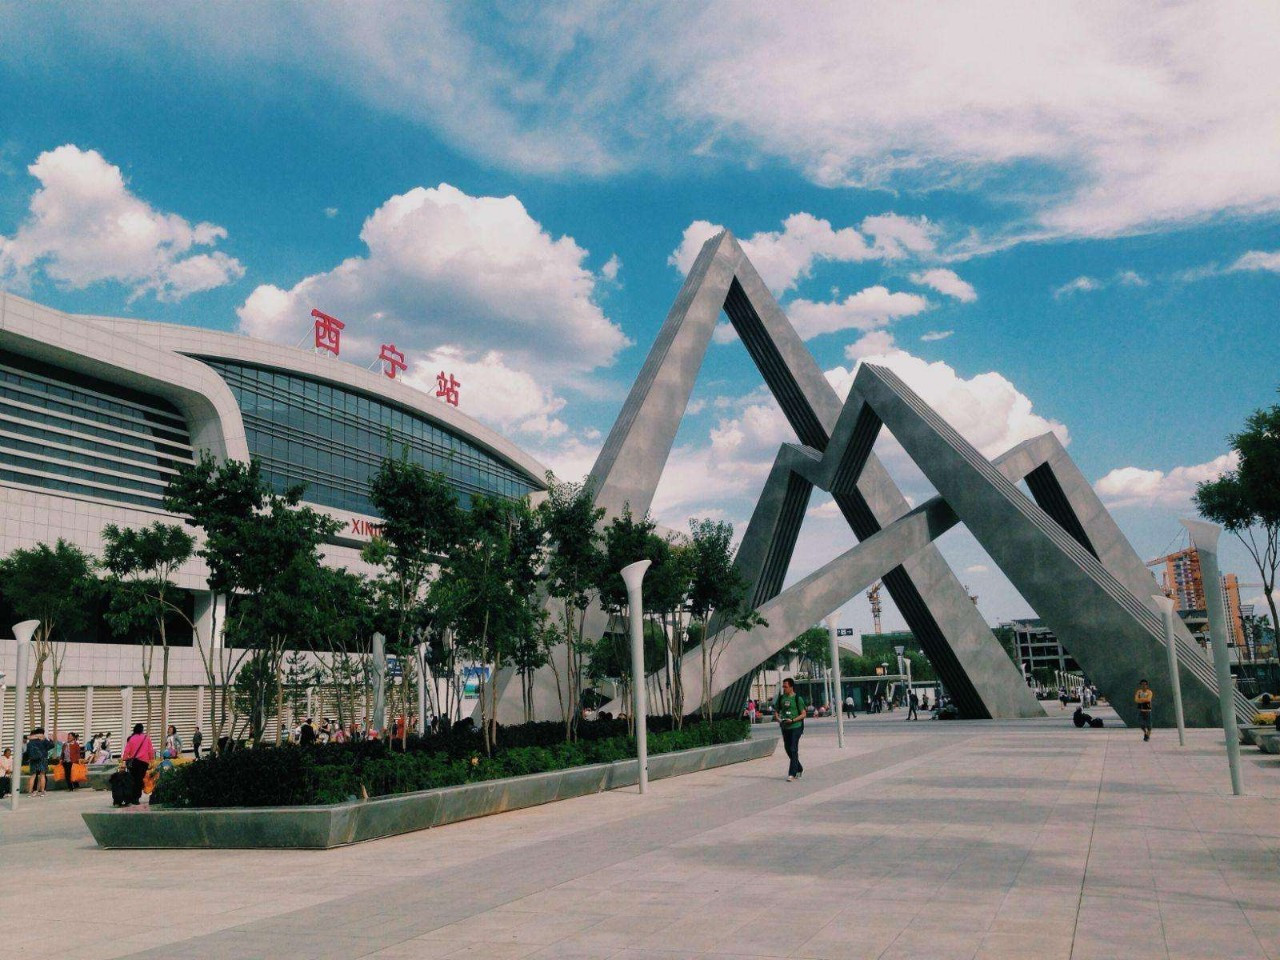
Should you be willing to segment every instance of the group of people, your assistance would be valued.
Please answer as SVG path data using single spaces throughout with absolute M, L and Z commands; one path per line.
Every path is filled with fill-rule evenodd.
M 1079 702 L 1082 708 L 1096 706 L 1098 702 L 1098 692 L 1096 686 L 1085 684 L 1069 689 L 1064 686 L 1059 686 L 1057 692 L 1061 710 L 1065 710 L 1068 703 L 1074 701 Z

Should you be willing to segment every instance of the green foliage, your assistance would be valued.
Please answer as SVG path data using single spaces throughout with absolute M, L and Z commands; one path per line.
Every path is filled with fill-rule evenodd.
M 1273 594 L 1280 565 L 1280 404 L 1252 412 L 1246 420 L 1244 429 L 1228 438 L 1238 457 L 1238 467 L 1215 479 L 1199 483 L 1193 499 L 1202 516 L 1235 534 L 1249 552 L 1261 576 L 1264 596 L 1268 604 L 1273 626 L 1280 623 Z
M 554 631 L 567 648 L 567 660 L 563 676 L 552 657 L 550 664 L 556 671 L 557 691 L 563 718 L 565 739 L 571 738 L 578 719 L 578 708 L 581 701 L 584 658 L 586 612 L 595 598 L 602 579 L 605 559 L 598 527 L 605 510 L 595 507 L 593 493 L 587 485 L 561 482 L 548 472 L 548 495 L 538 508 L 546 540 L 547 553 L 544 582 L 547 594 L 558 602 L 558 618 Z
M 59 538 L 54 547 L 42 543 L 30 548 L 17 548 L 0 562 L 0 591 L 12 606 L 19 621 L 33 619 L 41 622 L 36 641 L 49 642 L 58 630 L 64 638 L 85 626 L 99 585 L 92 573 L 93 560 L 83 550 Z
M 634 758 L 635 740 L 626 736 L 622 724 L 583 724 L 583 738 L 566 744 L 560 724 L 536 724 L 504 729 L 501 739 L 505 746 L 487 758 L 476 734 L 409 740 L 409 750 L 402 752 L 383 741 L 316 745 L 305 749 L 294 745 L 235 750 L 175 768 L 161 779 L 151 802 L 171 807 L 252 807 L 340 802 L 365 795 L 376 797 Z M 748 739 L 751 730 L 744 719 L 736 717 L 649 732 L 648 752 L 656 754 Z M 592 737 L 595 729 L 610 736 Z
M 788 650 L 809 668 L 808 672 L 812 674 L 814 670 L 826 670 L 831 664 L 829 631 L 823 626 L 815 626 L 806 630 L 793 641 Z
M 280 692 L 278 676 L 273 658 L 265 651 L 257 651 L 243 663 L 233 683 L 233 700 L 237 714 L 248 719 L 251 738 L 256 741 L 261 738 L 267 717 Z
M 105 618 L 114 633 L 121 635 L 156 629 L 163 641 L 166 623 L 182 613 L 177 606 L 178 590 L 172 579 L 175 571 L 193 555 L 195 540 L 182 526 L 157 522 L 143 528 L 121 528 L 111 523 L 103 529 L 104 551 L 101 566 L 108 574 L 104 587 L 108 602 Z

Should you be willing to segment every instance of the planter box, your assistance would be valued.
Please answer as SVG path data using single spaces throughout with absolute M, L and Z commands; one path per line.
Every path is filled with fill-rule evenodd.
M 144 806 L 82 813 L 84 819 L 97 844 L 104 848 L 175 848 L 324 849 L 395 835 L 636 784 L 639 776 L 636 759 L 358 801 L 326 805 L 284 807 L 167 809 Z M 655 780 L 770 756 L 779 742 L 776 736 L 650 756 L 649 777 Z

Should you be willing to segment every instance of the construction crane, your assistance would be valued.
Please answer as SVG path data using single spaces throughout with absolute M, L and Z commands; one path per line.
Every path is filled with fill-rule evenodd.
M 876 581 L 869 589 L 867 595 L 870 603 L 873 619 L 874 633 L 878 635 L 882 633 L 882 606 L 880 597 L 881 581 Z

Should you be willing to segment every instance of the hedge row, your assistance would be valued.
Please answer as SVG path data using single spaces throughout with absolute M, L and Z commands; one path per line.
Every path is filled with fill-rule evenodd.
M 291 745 L 232 751 L 165 772 L 152 796 L 152 804 L 176 807 L 252 807 L 334 803 L 365 796 L 376 797 L 629 759 L 636 755 L 633 736 L 585 736 L 574 742 L 563 742 L 563 725 L 547 725 L 559 728 L 560 741 L 545 745 L 507 745 L 488 758 L 478 737 L 469 751 L 462 749 L 470 733 L 411 740 L 408 753 L 379 741 L 299 747 Z M 649 753 L 656 754 L 748 739 L 751 731 L 745 719 L 732 717 L 648 734 Z M 515 744 L 540 737 L 542 731 L 520 735 L 517 727 L 506 729 L 499 742 Z M 595 724 L 582 725 L 594 733 Z

